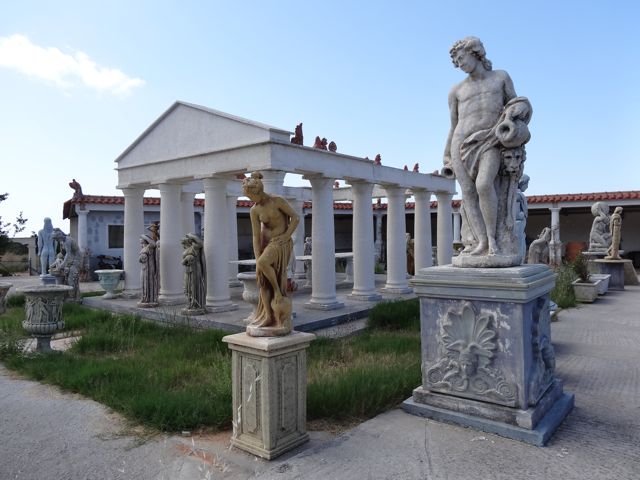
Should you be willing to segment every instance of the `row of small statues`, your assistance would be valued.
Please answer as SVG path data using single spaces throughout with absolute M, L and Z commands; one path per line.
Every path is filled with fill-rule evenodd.
M 613 214 L 609 215 L 609 205 L 605 202 L 600 201 L 593 204 L 591 209 L 594 219 L 590 233 L 589 242 L 589 252 L 600 253 L 606 253 L 605 259 L 610 260 L 619 260 L 620 256 L 619 252 L 620 248 L 622 219 L 622 207 L 616 207 Z
M 61 229 L 53 227 L 51 219 L 47 216 L 44 220 L 44 225 L 37 235 L 37 243 L 42 275 L 50 274 L 55 277 L 60 279 L 61 283 L 73 287 L 73 290 L 69 293 L 68 298 L 74 301 L 81 301 L 81 296 L 79 286 L 80 276 L 83 269 L 83 263 L 88 259 L 81 252 L 75 239 L 71 236 L 64 233 Z

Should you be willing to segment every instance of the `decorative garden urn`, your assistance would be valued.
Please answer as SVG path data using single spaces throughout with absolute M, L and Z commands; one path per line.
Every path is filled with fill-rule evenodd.
M 64 322 L 62 316 L 62 308 L 65 296 L 74 289 L 66 285 L 37 285 L 18 288 L 17 292 L 25 295 L 25 309 L 26 317 L 22 324 L 23 328 L 29 333 L 33 335 L 37 339 L 36 351 L 41 352 L 47 352 L 51 351 L 50 341 L 53 334 L 58 330 L 64 328 Z
M 104 299 L 112 299 L 118 297 L 114 292 L 118 285 L 122 276 L 123 270 L 115 269 L 104 269 L 102 270 L 97 270 L 94 272 L 98 275 L 100 286 L 107 292 L 101 297 Z

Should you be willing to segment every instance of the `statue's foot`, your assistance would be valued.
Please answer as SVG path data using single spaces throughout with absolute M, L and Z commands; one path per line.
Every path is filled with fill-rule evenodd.
M 487 247 L 486 243 L 482 242 L 481 242 L 474 248 L 468 253 L 471 255 L 483 255 L 487 251 Z

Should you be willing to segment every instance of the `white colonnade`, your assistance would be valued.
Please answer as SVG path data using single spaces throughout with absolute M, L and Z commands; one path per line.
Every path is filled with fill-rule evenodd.
M 218 312 L 234 310 L 239 307 L 231 302 L 228 280 L 229 274 L 229 217 L 227 211 L 227 179 L 220 177 L 203 178 L 203 183 L 205 194 L 204 223 L 204 248 L 207 271 L 207 284 L 206 309 L 212 312 Z
M 159 255 L 160 277 L 159 303 L 169 305 L 182 303 L 185 301 L 183 285 L 183 275 L 167 274 L 165 272 L 181 272 L 183 268 L 181 262 L 181 241 L 182 233 L 181 206 L 181 185 L 177 183 L 161 183 L 159 187 L 161 200 L 160 219 L 160 244 Z
M 430 206 L 431 192 L 424 190 L 417 190 L 413 190 L 415 203 L 414 212 L 414 260 L 416 273 L 422 268 L 432 267 L 432 251 L 431 228 L 431 215 Z
M 125 271 L 124 286 L 124 295 L 130 297 L 135 297 L 139 295 L 142 287 L 140 282 L 141 266 L 139 262 L 140 242 L 140 237 L 144 232 L 144 188 L 122 188 L 124 199 L 124 240 L 123 267 Z
M 352 235 L 353 267 L 354 284 L 351 295 L 353 299 L 370 301 L 382 298 L 375 290 L 375 254 L 373 236 L 373 220 L 372 197 L 373 185 L 366 182 L 352 182 L 353 202 L 353 220 Z
M 452 207 L 451 202 L 454 194 L 443 192 L 436 192 L 437 202 L 437 258 L 439 266 L 452 263 L 453 250 L 452 219 Z
M 408 293 L 412 291 L 408 285 L 407 276 L 406 228 L 405 207 L 405 188 L 394 186 L 385 186 L 388 201 L 387 210 L 387 279 L 384 290 L 389 293 Z
M 345 305 L 338 301 L 336 295 L 335 248 L 333 202 L 333 179 L 318 176 L 308 178 L 312 186 L 312 284 L 312 293 L 310 301 L 304 305 L 308 308 L 326 310 L 341 308 Z

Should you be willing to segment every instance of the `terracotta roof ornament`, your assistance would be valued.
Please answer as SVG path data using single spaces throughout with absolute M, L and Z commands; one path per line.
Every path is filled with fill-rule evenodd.
M 294 135 L 291 139 L 291 143 L 294 144 L 303 146 L 303 139 L 302 122 L 295 127 L 295 133 Z

